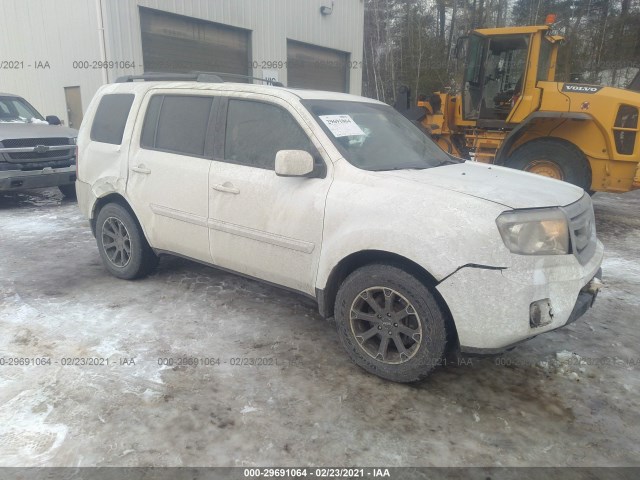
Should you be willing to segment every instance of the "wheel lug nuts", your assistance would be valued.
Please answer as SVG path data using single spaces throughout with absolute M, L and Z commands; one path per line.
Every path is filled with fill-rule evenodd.
M 377 315 L 377 318 L 381 319 L 383 317 L 381 315 Z
M 398 323 L 394 323 L 394 327 L 398 327 Z
M 391 314 L 389 313 L 385 314 L 388 316 L 386 317 L 391 317 Z
M 382 326 L 378 326 L 378 330 L 382 330 Z

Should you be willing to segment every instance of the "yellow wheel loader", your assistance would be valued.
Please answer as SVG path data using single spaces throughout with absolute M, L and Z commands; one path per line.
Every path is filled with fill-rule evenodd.
M 457 57 L 466 59 L 460 93 L 442 92 L 418 99 L 417 107 L 411 107 L 407 88 L 400 98 L 405 114 L 422 125 L 442 149 L 454 155 L 482 162 L 493 163 L 540 174 L 570 182 L 589 191 L 626 192 L 640 187 L 640 140 L 638 120 L 640 92 L 594 85 L 555 82 L 557 54 L 563 37 L 552 34 L 550 24 L 542 26 L 480 29 L 458 40 Z

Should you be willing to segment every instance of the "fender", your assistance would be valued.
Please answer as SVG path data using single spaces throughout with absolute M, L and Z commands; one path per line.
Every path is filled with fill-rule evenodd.
M 495 164 L 499 165 L 503 165 L 513 146 L 522 135 L 526 133 L 527 129 L 535 120 L 551 118 L 555 119 L 564 120 L 571 119 L 581 121 L 594 121 L 593 117 L 589 114 L 578 112 L 533 112 L 507 135 L 501 145 L 496 154 L 495 160 Z

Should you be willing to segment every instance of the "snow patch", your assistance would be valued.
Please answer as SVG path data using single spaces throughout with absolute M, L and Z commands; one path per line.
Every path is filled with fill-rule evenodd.
M 0 406 L 0 465 L 7 466 L 18 466 L 27 463 L 33 466 L 44 464 L 52 458 L 63 443 L 68 433 L 68 426 L 61 424 L 46 423 L 47 417 L 55 410 L 52 405 L 48 404 L 45 395 L 39 390 L 25 390 L 7 402 Z
M 555 353 L 555 358 L 547 361 L 539 361 L 536 366 L 548 374 L 553 374 L 566 377 L 572 380 L 579 381 L 580 379 L 578 372 L 585 373 L 587 362 L 583 361 L 581 356 L 573 352 L 567 350 L 563 350 Z

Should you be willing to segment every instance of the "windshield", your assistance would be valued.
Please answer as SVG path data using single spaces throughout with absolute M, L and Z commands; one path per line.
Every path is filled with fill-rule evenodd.
M 365 170 L 377 170 L 421 169 L 433 167 L 452 162 L 451 158 L 445 153 L 425 134 L 411 122 L 390 106 L 360 102 L 313 100 L 302 101 L 350 164 Z
M 39 113 L 28 103 L 23 99 L 19 97 L 0 96 L 0 122 L 5 123 L 47 123 Z

